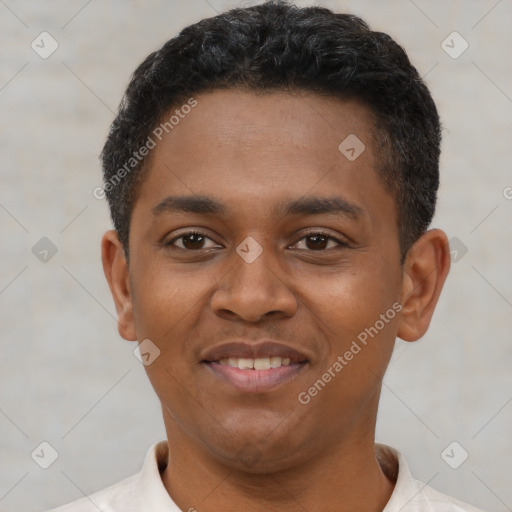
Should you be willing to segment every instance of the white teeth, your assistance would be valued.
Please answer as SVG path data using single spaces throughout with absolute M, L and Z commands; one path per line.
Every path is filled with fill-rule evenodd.
M 291 362 L 290 358 L 283 358 L 275 356 L 270 357 L 250 358 L 224 358 L 218 361 L 222 365 L 226 365 L 246 370 L 246 369 L 267 370 L 280 367 L 281 366 L 289 366 Z
M 244 358 L 239 358 L 238 361 L 238 368 L 241 369 L 253 369 L 254 367 L 254 359 Z
M 271 368 L 275 368 L 281 366 L 282 362 L 282 358 L 281 357 L 277 357 L 273 356 L 275 357 L 270 357 L 270 366 Z
M 259 370 L 266 370 L 270 369 L 270 358 L 268 357 L 264 357 L 262 358 L 258 358 L 254 360 L 254 369 Z

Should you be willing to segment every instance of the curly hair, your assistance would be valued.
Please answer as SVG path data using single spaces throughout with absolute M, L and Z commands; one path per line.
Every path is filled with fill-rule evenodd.
M 429 226 L 434 214 L 439 180 L 439 163 L 441 132 L 439 116 L 430 92 L 409 60 L 404 49 L 385 33 L 372 31 L 364 20 L 354 15 L 337 13 L 322 7 L 298 7 L 286 1 L 272 0 L 256 6 L 233 9 L 188 26 L 145 59 L 133 73 L 101 154 L 106 195 L 113 224 L 128 259 L 130 219 L 140 186 L 146 176 L 148 156 L 141 157 L 137 150 L 145 145 L 150 135 L 174 106 L 190 103 L 191 95 L 220 89 L 243 88 L 258 92 L 301 91 L 360 101 L 370 109 L 375 120 L 375 148 L 379 153 L 378 176 L 395 201 L 398 217 L 399 243 L 403 262 L 408 249 Z M 131 160 L 133 164 L 127 173 L 126 162 Z

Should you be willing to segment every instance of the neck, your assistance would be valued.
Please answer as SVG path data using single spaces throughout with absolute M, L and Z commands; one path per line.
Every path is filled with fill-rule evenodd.
M 303 462 L 287 469 L 256 474 L 231 467 L 221 462 L 210 452 L 199 446 L 197 441 L 186 436 L 176 426 L 167 425 L 170 450 L 167 466 L 162 476 L 163 483 L 173 500 L 181 510 L 207 512 L 227 511 L 266 512 L 298 511 L 319 512 L 335 509 L 339 512 L 353 512 L 357 510 L 368 512 L 381 512 L 390 498 L 394 484 L 384 473 L 375 456 L 374 433 L 362 439 L 347 439 Z

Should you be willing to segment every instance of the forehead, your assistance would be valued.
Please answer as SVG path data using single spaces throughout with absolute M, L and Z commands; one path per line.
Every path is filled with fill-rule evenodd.
M 371 147 L 374 129 L 373 115 L 369 108 L 355 100 L 343 101 L 337 98 L 296 91 L 288 93 L 283 91 L 258 93 L 248 90 L 228 89 L 210 92 L 196 97 L 197 106 L 180 120 L 178 125 L 172 129 L 174 146 L 179 146 L 182 142 L 189 143 L 191 137 L 201 137 L 196 142 L 220 154 L 223 149 L 228 150 L 222 155 L 238 157 L 254 148 L 260 150 L 266 147 L 270 150 L 277 147 L 281 151 L 294 148 L 298 158 L 306 158 L 309 154 L 313 158 L 339 156 L 338 146 L 348 135 L 356 136 Z
M 173 125 L 169 124 L 159 140 L 153 136 L 157 144 L 150 155 L 148 176 L 141 188 L 136 210 L 140 203 L 146 211 L 152 211 L 166 196 L 193 195 L 213 197 L 228 206 L 223 211 L 234 214 L 250 213 L 267 215 L 286 199 L 290 202 L 309 195 L 320 197 L 339 195 L 348 202 L 361 208 L 367 216 L 380 217 L 385 209 L 393 217 L 394 204 L 376 174 L 379 156 L 374 153 L 374 123 L 371 111 L 361 103 L 312 94 L 277 92 L 258 94 L 253 92 L 230 89 L 200 94 L 194 97 L 198 104 L 192 109 L 181 109 L 176 105 L 164 120 L 175 114 Z

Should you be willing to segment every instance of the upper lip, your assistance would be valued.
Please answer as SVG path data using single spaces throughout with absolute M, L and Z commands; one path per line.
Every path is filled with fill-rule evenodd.
M 229 358 L 251 358 L 253 359 L 265 357 L 273 357 L 290 358 L 292 363 L 306 362 L 308 359 L 304 354 L 293 348 L 284 344 L 267 340 L 258 342 L 232 341 L 207 349 L 200 360 L 208 362 L 214 362 Z

